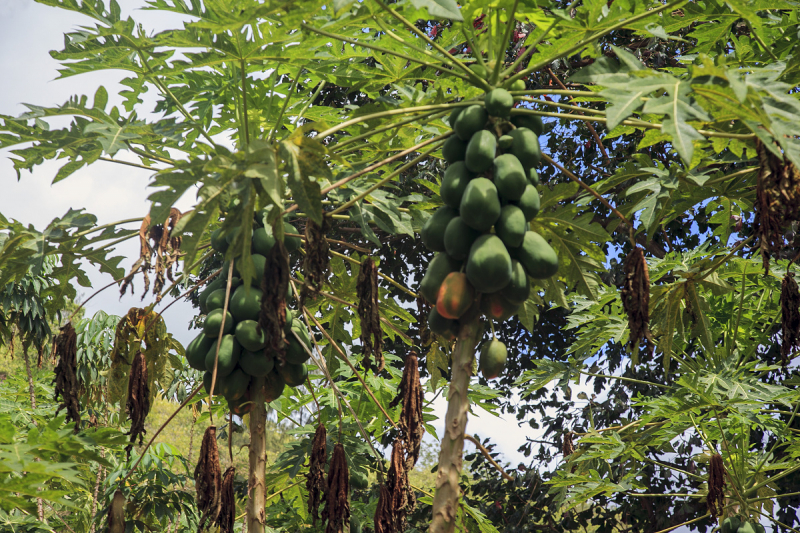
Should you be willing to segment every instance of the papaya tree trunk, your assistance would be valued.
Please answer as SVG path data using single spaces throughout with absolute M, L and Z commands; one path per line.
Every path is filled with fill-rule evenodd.
M 433 515 L 429 533 L 452 533 L 454 530 L 460 492 L 459 481 L 462 468 L 462 460 L 465 431 L 469 406 L 468 391 L 475 355 L 476 346 L 481 336 L 482 328 L 479 319 L 461 326 L 452 358 L 452 373 L 448 397 L 448 405 L 441 445 L 433 504 Z
M 266 415 L 265 394 L 264 387 L 267 379 L 262 378 L 253 378 L 252 395 L 251 399 L 254 404 L 250 412 L 250 433 L 248 490 L 249 494 L 247 510 L 247 533 L 265 533 L 265 496 L 266 488 L 265 483 L 266 461 Z

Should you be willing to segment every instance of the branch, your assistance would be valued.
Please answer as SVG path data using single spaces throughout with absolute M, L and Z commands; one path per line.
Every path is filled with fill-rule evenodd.
M 513 481 L 515 479 L 504 471 L 500 465 L 496 462 L 487 449 L 483 446 L 479 440 L 472 436 L 467 434 L 463 437 L 467 440 L 473 443 L 481 452 L 484 456 L 501 474 L 503 478 L 509 481 Z

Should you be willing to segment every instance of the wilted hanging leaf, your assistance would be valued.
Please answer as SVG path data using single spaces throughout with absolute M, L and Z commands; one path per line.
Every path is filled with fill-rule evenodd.
M 563 434 L 562 449 L 562 454 L 565 459 L 574 453 L 574 445 L 572 435 L 572 433 L 568 431 Z
M 784 368 L 788 365 L 788 357 L 792 350 L 800 347 L 800 291 L 794 277 L 794 273 L 787 272 L 782 281 L 782 286 L 780 299 L 781 309 L 782 334 L 781 351 L 782 364 Z
M 379 496 L 374 517 L 374 529 L 375 533 L 394 533 L 394 525 L 393 514 L 391 508 L 391 496 L 387 487 L 381 483 L 379 491 Z
M 304 278 L 300 301 L 300 309 L 304 306 L 306 297 L 310 294 L 316 294 L 327 279 L 330 266 L 329 245 L 325 237 L 330 227 L 330 221 L 329 217 L 323 217 L 322 227 L 309 218 L 305 229 L 306 247 L 306 253 L 303 264 Z
M 341 443 L 337 443 L 334 448 L 328 473 L 327 488 L 325 495 L 325 506 L 323 511 L 322 518 L 327 521 L 326 533 L 342 533 L 349 530 L 350 514 L 349 489 L 349 471 L 344 448 Z
M 216 522 L 220 529 L 220 533 L 234 533 L 234 529 L 236 513 L 236 504 L 233 484 L 236 470 L 233 465 L 225 471 L 221 485 L 220 506 L 220 512 Z
M 221 472 L 216 437 L 216 426 L 209 426 L 204 433 L 199 457 L 194 474 L 198 508 L 202 515 L 198 527 L 198 532 L 207 527 L 211 527 L 217 520 L 220 513 L 221 501 Z
M 646 339 L 651 354 L 654 348 L 649 329 L 649 299 L 650 291 L 649 270 L 642 249 L 638 247 L 634 247 L 624 261 L 625 284 L 621 290 L 621 295 L 623 307 L 627 314 L 630 333 L 630 346 L 635 350 L 642 339 Z
M 284 328 L 286 320 L 286 296 L 289 280 L 289 273 L 288 254 L 282 241 L 277 239 L 266 259 L 264 272 L 262 276 L 261 287 L 263 293 L 259 321 L 259 327 L 263 330 L 267 340 L 265 353 L 275 355 L 282 366 L 285 361 L 285 341 Z
M 126 528 L 125 519 L 125 506 L 126 502 L 122 491 L 118 489 L 115 492 L 107 516 L 107 533 L 125 533 Z
M 306 475 L 306 487 L 308 491 L 308 510 L 312 517 L 312 522 L 315 526 L 319 516 L 319 507 L 321 500 L 321 495 L 324 495 L 326 488 L 324 469 L 327 464 L 327 432 L 324 424 L 320 423 L 317 428 L 312 443 L 309 471 Z
M 370 257 L 365 257 L 362 262 L 356 286 L 357 294 L 359 301 L 357 310 L 361 321 L 361 341 L 363 353 L 363 364 L 365 368 L 374 368 L 376 373 L 383 370 L 385 363 L 382 352 L 382 332 L 380 324 L 379 299 L 377 272 L 374 262 Z M 371 363 L 371 355 L 375 360 Z
M 80 428 L 80 406 L 79 402 L 80 392 L 80 386 L 77 376 L 77 336 L 71 321 L 61 328 L 59 333 L 55 340 L 55 352 L 59 359 L 55 371 L 54 383 L 55 383 L 54 398 L 57 402 L 60 395 L 63 400 L 58 407 L 57 414 L 64 408 L 67 413 L 67 419 L 75 422 L 74 432 L 78 432 Z M 41 348 L 40 350 L 40 361 L 41 359 Z
M 724 495 L 724 488 L 726 485 L 725 477 L 726 473 L 722 457 L 718 454 L 713 454 L 710 459 L 708 485 L 707 505 L 712 518 L 715 518 L 723 513 L 725 496 Z
M 138 436 L 140 445 L 142 444 L 142 437 L 145 433 L 145 421 L 150 409 L 149 390 L 147 371 L 147 364 L 143 353 L 139 352 L 134 357 L 129 378 L 128 395 L 126 403 L 126 412 L 131 421 L 130 438 L 130 444 L 125 448 L 129 456 L 136 439 Z
M 402 400 L 401 416 L 398 424 L 401 437 L 406 451 L 405 464 L 406 471 L 414 468 L 419 456 L 421 442 L 424 432 L 422 413 L 423 399 L 423 392 L 421 388 L 417 352 L 411 351 L 406 358 L 403 374 L 397 395 L 394 400 L 390 403 L 390 407 L 394 407 Z
M 390 505 L 393 527 L 392 532 L 403 532 L 406 528 L 406 518 L 408 513 L 412 512 L 416 505 L 416 500 L 409 484 L 405 458 L 405 452 L 402 440 L 398 439 L 394 441 L 390 467 L 387 476 L 387 486 L 390 496 Z
M 148 272 L 155 269 L 155 277 L 153 292 L 157 297 L 158 302 L 161 298 L 160 293 L 165 284 L 165 279 L 173 280 L 173 269 L 177 268 L 177 262 L 180 255 L 181 237 L 170 237 L 171 233 L 182 217 L 182 213 L 177 208 L 171 208 L 170 213 L 164 224 L 151 225 L 151 219 L 149 213 L 143 220 L 139 230 L 140 248 L 140 256 L 129 273 L 123 280 L 120 289 L 120 294 L 124 295 L 129 285 L 133 294 L 132 282 L 137 270 L 141 267 L 145 285 L 142 300 L 147 295 L 150 283 Z M 155 265 L 152 264 L 155 255 Z

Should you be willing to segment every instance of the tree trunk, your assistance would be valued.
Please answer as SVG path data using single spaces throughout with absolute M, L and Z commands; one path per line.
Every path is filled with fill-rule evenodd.
M 265 483 L 266 457 L 266 409 L 264 388 L 266 381 L 264 377 L 252 379 L 252 400 L 254 404 L 250 412 L 249 478 L 248 487 L 249 499 L 247 509 L 247 517 L 248 533 L 265 533 L 265 494 L 266 490 Z
M 475 349 L 482 332 L 481 321 L 475 320 L 461 326 L 452 359 L 452 374 L 448 398 L 448 404 L 437 472 L 435 494 L 433 502 L 433 515 L 429 533 L 452 533 L 454 530 L 460 492 L 459 481 L 462 468 L 462 459 L 465 431 L 469 406 L 468 391 L 475 355 Z

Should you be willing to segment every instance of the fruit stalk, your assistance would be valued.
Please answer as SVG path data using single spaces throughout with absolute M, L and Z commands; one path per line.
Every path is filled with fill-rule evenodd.
M 433 517 L 429 533 L 450 533 L 454 531 L 460 491 L 459 483 L 462 466 L 462 461 L 467 415 L 469 407 L 468 390 L 474 362 L 477 344 L 481 336 L 481 322 L 477 319 L 461 325 L 453 354 L 451 378 L 445 424 L 441 445 L 433 504 Z
M 248 483 L 247 532 L 252 533 L 265 533 L 265 501 L 266 485 L 265 481 L 266 465 L 266 422 L 265 385 L 267 380 L 263 377 L 254 377 L 251 384 L 253 406 L 250 412 L 249 478 Z

